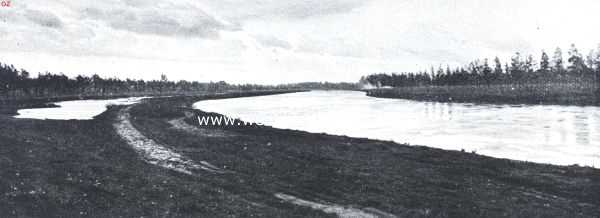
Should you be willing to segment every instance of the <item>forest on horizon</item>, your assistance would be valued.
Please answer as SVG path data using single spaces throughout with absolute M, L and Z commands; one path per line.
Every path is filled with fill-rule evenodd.
M 33 78 L 30 72 L 24 69 L 19 70 L 12 65 L 4 64 L 0 63 L 0 100 L 11 100 L 33 98 L 60 97 L 65 96 L 111 96 L 134 95 L 162 95 L 183 94 L 210 93 L 228 91 L 249 91 L 272 90 L 292 90 L 315 89 L 334 89 L 355 90 L 360 89 L 356 83 L 307 82 L 276 85 L 236 84 L 230 84 L 224 81 L 214 82 L 204 82 L 180 80 L 181 81 L 170 81 L 165 74 L 162 74 L 160 80 L 152 80 L 148 81 L 142 80 L 111 78 L 104 78 L 96 74 L 89 76 L 79 75 L 74 78 L 70 78 L 61 73 L 57 74 L 48 72 L 44 73 L 38 73 L 37 77 Z
M 543 50 L 538 61 L 535 60 L 533 55 L 523 56 L 520 52 L 516 52 L 511 58 L 510 63 L 502 63 L 498 57 L 494 58 L 491 64 L 488 59 L 481 59 L 475 60 L 462 67 L 452 68 L 448 66 L 444 67 L 440 66 L 436 69 L 432 66 L 430 71 L 395 73 L 380 73 L 363 76 L 358 83 L 376 87 L 408 87 L 431 86 L 451 86 L 472 85 L 476 86 L 505 85 L 524 86 L 533 84 L 560 85 L 598 86 L 600 82 L 600 44 L 596 50 L 592 50 L 584 57 L 573 43 L 568 51 L 566 62 L 563 58 L 563 50 L 558 46 L 551 56 Z
M 4 100 L 49 97 L 72 96 L 105 96 L 128 95 L 149 95 L 205 93 L 228 91 L 285 90 L 298 89 L 330 89 L 357 90 L 366 85 L 379 88 L 384 87 L 458 86 L 470 85 L 475 86 L 507 85 L 520 87 L 532 85 L 594 87 L 600 90 L 600 44 L 596 50 L 592 50 L 585 56 L 572 44 L 567 53 L 567 58 L 563 60 L 563 50 L 558 48 L 550 55 L 543 50 L 538 61 L 532 55 L 523 55 L 517 51 L 507 63 L 502 63 L 498 57 L 492 60 L 484 59 L 475 60 L 464 66 L 455 68 L 439 66 L 437 69 L 433 67 L 428 71 L 396 73 L 380 73 L 364 76 L 356 83 L 309 82 L 280 85 L 229 84 L 223 81 L 215 82 L 181 81 L 170 81 L 164 73 L 159 80 L 141 80 L 110 78 L 103 78 L 96 74 L 89 76 L 79 75 L 74 78 L 70 78 L 60 73 L 39 73 L 34 79 L 29 71 L 23 69 L 19 70 L 12 65 L 0 63 L 0 99 Z

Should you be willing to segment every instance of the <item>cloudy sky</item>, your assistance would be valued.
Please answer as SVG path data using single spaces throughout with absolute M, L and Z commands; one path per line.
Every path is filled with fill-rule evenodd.
M 7 62 L 34 72 L 44 71 L 63 72 L 69 76 L 80 74 L 156 79 L 164 72 L 171 80 L 226 81 L 236 83 L 257 83 L 266 84 L 311 81 L 357 81 L 361 75 L 379 72 L 398 72 L 425 69 L 430 65 L 460 65 L 476 58 L 499 56 L 506 60 L 515 51 L 538 54 L 542 49 L 553 50 L 557 45 L 566 48 L 573 42 L 585 53 L 600 44 L 600 1 L 594 0 L 549 1 L 544 0 L 293 0 L 42 0 L 13 0 L 10 8 L 0 8 L 0 62 Z

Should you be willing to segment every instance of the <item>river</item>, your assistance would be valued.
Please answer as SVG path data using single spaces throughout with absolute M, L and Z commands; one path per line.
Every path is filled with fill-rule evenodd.
M 312 91 L 298 93 L 253 97 L 201 101 L 194 104 L 195 108 L 205 111 L 216 112 L 232 117 L 240 118 L 245 121 L 257 122 L 279 128 L 302 130 L 317 133 L 324 133 L 383 140 L 455 150 L 462 150 L 495 157 L 562 165 L 575 164 L 600 167 L 600 107 L 524 105 L 503 105 L 425 102 L 408 100 L 375 98 L 366 96 L 363 92 L 345 91 Z

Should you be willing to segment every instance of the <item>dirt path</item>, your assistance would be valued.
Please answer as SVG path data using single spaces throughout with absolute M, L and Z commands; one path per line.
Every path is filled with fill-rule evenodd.
M 319 210 L 329 214 L 334 214 L 341 218 L 363 218 L 392 217 L 396 216 L 389 214 L 374 209 L 376 213 L 371 213 L 355 208 L 342 206 L 337 204 L 321 203 L 310 201 L 286 194 L 281 193 L 277 193 L 273 195 L 284 202 L 303 207 L 307 207 L 315 210 Z M 203 137 L 220 137 L 233 136 L 223 131 L 217 130 L 209 130 L 196 127 L 188 124 L 183 119 L 185 118 L 180 118 L 178 119 L 170 120 L 169 122 L 172 126 L 172 128 L 194 135 L 200 135 Z
M 316 210 L 320 210 L 326 213 L 335 214 L 341 218 L 388 218 L 396 217 L 396 216 L 379 211 L 375 209 L 371 209 L 377 211 L 377 213 L 369 213 L 359 209 L 334 204 L 324 203 L 320 203 L 306 200 L 298 198 L 297 197 L 281 193 L 278 193 L 274 196 L 286 202 L 294 204 L 300 206 L 308 207 Z
M 113 125 L 117 133 L 144 158 L 145 161 L 152 164 L 183 173 L 191 175 L 193 171 L 200 170 L 217 173 L 222 173 L 222 170 L 204 161 L 197 163 L 184 157 L 182 155 L 159 144 L 153 140 L 146 137 L 133 126 L 130 120 L 130 114 L 129 112 L 131 105 L 119 111 L 117 118 L 117 122 Z
M 131 105 L 119 111 L 117 118 L 117 122 L 113 125 L 118 134 L 143 157 L 145 161 L 152 164 L 190 175 L 193 175 L 193 171 L 202 170 L 217 173 L 224 173 L 225 171 L 205 161 L 195 162 L 174 151 L 163 146 L 153 140 L 146 137 L 132 125 L 129 112 Z M 333 204 L 320 203 L 302 199 L 289 195 L 281 193 L 277 193 L 273 195 L 284 202 L 298 206 L 319 210 L 325 213 L 334 214 L 342 218 L 365 218 L 388 217 L 394 217 L 393 215 L 382 213 L 371 213 L 359 209 Z M 204 137 L 225 137 L 230 136 L 222 131 L 210 131 L 195 127 L 184 122 L 182 118 L 169 121 L 172 128 L 196 135 L 201 135 Z

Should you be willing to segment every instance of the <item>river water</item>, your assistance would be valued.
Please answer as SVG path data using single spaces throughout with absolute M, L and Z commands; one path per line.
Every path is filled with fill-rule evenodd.
M 345 91 L 313 91 L 299 93 L 254 97 L 201 101 L 194 104 L 195 108 L 207 111 L 220 113 L 232 117 L 240 118 L 245 121 L 258 122 L 279 128 L 302 130 L 317 133 L 324 133 L 393 141 L 415 145 L 423 145 L 445 149 L 473 151 L 482 154 L 495 157 L 563 165 L 575 164 L 600 167 L 600 107 L 501 105 L 425 102 L 396 99 L 387 99 L 368 97 L 363 92 Z
M 146 97 L 133 97 L 129 98 L 108 99 L 102 100 L 79 100 L 56 102 L 55 105 L 60 107 L 48 108 L 21 109 L 16 112 L 20 115 L 13 116 L 16 118 L 42 119 L 65 120 L 75 119 L 78 120 L 89 120 L 105 111 L 108 105 L 128 105 L 136 103 Z

